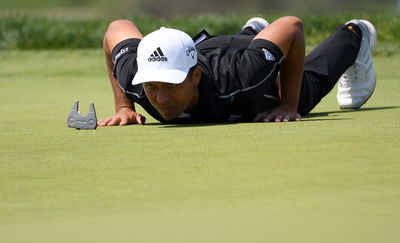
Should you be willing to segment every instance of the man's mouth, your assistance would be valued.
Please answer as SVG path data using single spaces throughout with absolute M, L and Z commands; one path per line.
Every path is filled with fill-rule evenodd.
M 164 113 L 169 113 L 175 110 L 177 108 L 170 106 L 168 107 L 158 107 L 158 110 L 163 112 Z

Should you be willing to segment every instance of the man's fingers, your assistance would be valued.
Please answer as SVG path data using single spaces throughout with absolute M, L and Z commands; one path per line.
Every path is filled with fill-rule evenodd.
M 293 113 L 289 114 L 284 114 L 282 120 L 283 122 L 296 121 L 301 121 L 301 115 L 297 113 Z
M 273 111 L 271 112 L 266 114 L 266 116 L 265 116 L 263 121 L 266 122 L 272 122 L 270 121 L 280 122 L 280 120 L 276 120 L 279 118 L 280 114 L 279 112 Z
M 301 121 L 301 115 L 297 113 L 290 112 L 290 113 L 278 111 L 277 110 L 273 110 L 271 111 L 258 114 L 254 120 L 256 122 L 282 122 L 297 121 Z
M 121 117 L 121 121 L 120 121 L 119 125 L 122 126 L 134 123 L 135 124 L 139 124 L 143 125 L 145 122 L 146 118 L 143 116 L 137 113 L 136 113 L 133 118 L 126 116 Z
M 116 116 L 114 116 L 111 121 L 106 125 L 109 126 L 114 126 L 120 123 L 121 120 L 120 117 Z
M 266 112 L 258 114 L 254 120 L 256 122 L 269 122 L 274 120 L 276 116 L 276 112 L 274 111 L 270 111 Z
M 128 117 L 124 116 L 120 118 L 119 126 L 123 126 L 128 124 L 129 120 Z
M 276 115 L 275 114 L 274 121 L 277 122 L 282 122 L 284 118 L 284 115 L 280 113 Z
M 147 119 L 143 116 L 130 109 L 121 109 L 114 115 L 101 120 L 98 123 L 99 126 L 123 126 L 131 124 L 144 124 L 146 120 Z
M 267 119 L 269 119 L 268 112 L 264 112 L 266 113 L 262 113 L 258 114 L 254 120 L 256 122 L 266 122 L 270 121 Z
M 141 125 L 145 124 L 146 118 L 143 116 L 139 114 L 136 114 L 136 120 L 137 124 L 141 124 Z
M 285 114 L 282 119 L 282 122 L 287 122 L 292 121 L 296 118 L 290 114 Z
M 107 117 L 109 118 L 102 119 L 102 120 L 98 122 L 98 126 L 107 126 L 110 121 L 111 121 L 113 117 Z

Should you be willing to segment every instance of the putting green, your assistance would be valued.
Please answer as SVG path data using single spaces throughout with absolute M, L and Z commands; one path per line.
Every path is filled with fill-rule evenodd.
M 102 50 L 75 50 L 71 51 L 20 51 L 0 52 L 0 234 L 3 242 L 117 242 L 121 241 L 156 242 L 264 242 L 273 237 L 309 241 L 328 242 L 333 239 L 348 239 L 381 242 L 384 233 L 386 242 L 394 242 L 400 238 L 395 226 L 400 222 L 400 129 L 400 91 L 398 65 L 400 57 L 375 57 L 378 82 L 375 93 L 362 109 L 355 111 L 342 111 L 338 109 L 334 91 L 302 122 L 282 123 L 259 123 L 174 126 L 160 124 L 148 117 L 148 125 L 99 128 L 93 132 L 67 128 L 66 118 L 75 100 L 80 100 L 80 113 L 87 113 L 90 102 L 95 102 L 98 119 L 113 114 L 113 95 L 105 72 Z

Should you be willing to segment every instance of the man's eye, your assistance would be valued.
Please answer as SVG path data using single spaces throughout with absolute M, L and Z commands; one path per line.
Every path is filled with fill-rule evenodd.
M 155 85 L 149 83 L 145 83 L 145 87 L 148 89 L 154 89 L 155 87 Z
M 177 85 L 178 84 L 174 84 L 170 83 L 169 85 L 168 83 L 168 87 L 176 87 Z

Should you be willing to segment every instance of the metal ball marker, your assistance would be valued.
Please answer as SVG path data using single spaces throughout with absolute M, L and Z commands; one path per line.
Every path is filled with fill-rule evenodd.
M 68 116 L 67 121 L 68 127 L 72 128 L 76 128 L 77 130 L 82 129 L 93 130 L 97 128 L 97 119 L 95 110 L 94 103 L 90 103 L 90 106 L 89 111 L 87 115 L 81 115 L 79 111 L 78 112 L 79 102 L 80 101 L 76 101 L 73 106 L 72 110 Z

